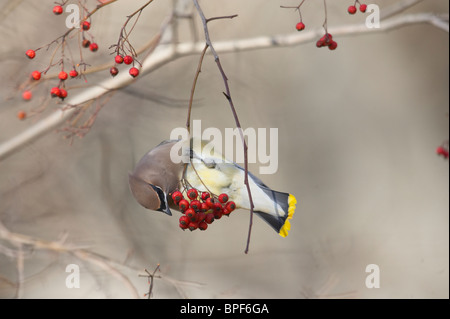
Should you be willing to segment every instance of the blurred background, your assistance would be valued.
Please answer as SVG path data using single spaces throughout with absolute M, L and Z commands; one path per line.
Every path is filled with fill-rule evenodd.
M 144 270 L 152 272 L 159 263 L 161 278 L 155 279 L 152 298 L 449 298 L 449 162 L 435 154 L 436 147 L 448 140 L 449 70 L 449 34 L 428 24 L 417 24 L 387 32 L 335 37 L 339 47 L 334 51 L 316 48 L 315 41 L 292 47 L 221 54 L 221 62 L 228 77 L 234 102 L 243 128 L 279 128 L 278 171 L 272 175 L 258 175 L 259 164 L 251 164 L 249 169 L 273 189 L 294 194 L 298 201 L 289 236 L 283 239 L 258 217 L 254 219 L 249 254 L 244 254 L 250 214 L 242 209 L 212 224 L 207 231 L 183 232 L 178 226 L 178 218 L 144 209 L 133 198 L 128 187 L 128 173 L 146 152 L 167 138 L 174 127 L 184 127 L 190 91 L 199 56 L 184 57 L 165 65 L 112 95 L 100 112 L 93 127 L 84 138 L 64 139 L 64 133 L 53 130 L 0 161 L 0 222 L 11 232 L 35 243 L 18 245 L 4 229 L 0 233 L 0 298 L 143 298 L 149 287 Z M 34 61 L 24 58 L 25 51 L 48 43 L 65 32 L 64 17 L 56 17 L 52 12 L 54 1 L 0 1 L 0 67 L 2 71 L 0 91 L 0 143 L 4 142 L 51 114 L 58 107 L 54 101 L 47 102 L 47 90 L 58 81 L 49 81 L 37 88 L 31 101 L 22 101 L 20 86 L 34 69 L 43 70 L 48 64 L 50 52 L 41 51 Z M 237 19 L 210 22 L 212 42 L 217 41 L 293 33 L 299 18 L 294 10 L 280 9 L 279 5 L 298 5 L 298 1 L 201 1 L 206 17 L 239 14 Z M 234 120 L 224 95 L 222 78 L 211 56 L 207 55 L 198 81 L 192 117 L 201 120 L 203 127 L 234 128 Z M 91 32 L 100 48 L 96 53 L 84 52 L 85 61 L 93 66 L 112 60 L 108 47 L 116 41 L 127 16 L 147 1 L 119 1 L 100 10 L 93 16 Z M 130 39 L 137 47 L 149 40 L 172 10 L 173 1 L 156 1 L 143 11 Z M 328 27 L 364 22 L 365 14 L 347 15 L 347 8 L 351 1 L 328 1 Z M 303 21 L 308 28 L 320 30 L 324 17 L 322 1 L 307 1 L 302 8 Z M 427 0 L 402 13 L 448 13 L 448 1 Z M 80 288 L 67 289 L 65 267 L 74 263 L 80 267 Z M 365 284 L 368 264 L 377 264 L 380 270 L 380 288 L 368 289 Z M 180 41 L 193 40 L 188 19 L 179 21 Z M 65 238 L 64 245 L 76 250 L 44 249 L 36 243 L 57 241 Z M 107 70 L 87 76 L 87 85 L 94 84 L 110 76 Z M 22 122 L 15 115 L 23 109 L 32 115 Z M 397 1 L 373 1 L 383 9 Z M 198 37 L 202 39 L 200 19 L 195 15 Z M 97 1 L 86 1 L 90 9 Z M 44 105 L 45 111 L 32 113 Z M 74 88 L 69 94 L 83 90 Z

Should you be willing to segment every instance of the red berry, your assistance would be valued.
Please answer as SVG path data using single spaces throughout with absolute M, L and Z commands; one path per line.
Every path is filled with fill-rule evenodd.
M 32 98 L 32 94 L 31 91 L 25 90 L 27 91 L 24 91 L 22 95 L 23 99 L 27 101 L 31 99 Z
M 88 48 L 90 46 L 91 42 L 89 40 L 85 39 L 82 41 L 82 45 L 84 48 Z
M 26 112 L 24 111 L 19 111 L 17 114 L 18 119 L 20 120 L 24 120 L 26 117 Z
M 201 197 L 202 200 L 205 201 L 209 198 L 210 198 L 210 193 L 208 192 L 202 192 Z
M 85 32 L 86 31 L 90 29 L 90 23 L 89 21 L 86 21 L 82 22 L 82 28 Z
M 222 212 L 224 216 L 225 215 L 228 215 L 232 212 L 226 208 L 223 208 Z
M 219 219 L 223 216 L 223 212 L 221 207 L 220 211 L 215 211 L 213 212 L 214 218 L 215 219 Z
M 324 46 L 325 45 L 324 42 L 325 41 L 319 40 L 316 42 L 316 46 L 319 48 Z
M 235 210 L 236 209 L 236 205 L 233 201 L 229 201 L 225 206 L 225 210 L 226 209 L 231 212 Z
M 220 203 L 216 202 L 215 202 L 213 206 L 213 212 L 218 212 L 222 210 L 222 205 Z
M 214 220 L 214 214 L 212 213 L 208 213 L 207 215 L 206 213 L 205 221 L 206 223 L 211 224 Z
M 191 200 L 190 207 L 193 209 L 197 212 L 200 211 L 201 207 L 201 205 L 200 201 L 196 200 L 193 200 L 192 202 Z
M 440 146 L 438 148 L 437 146 L 436 153 L 439 155 L 443 156 L 444 158 L 448 158 L 449 156 L 449 152 L 444 147 Z
M 365 4 L 361 4 L 359 8 L 361 12 L 364 12 L 362 13 L 366 12 L 367 9 L 367 5 Z
M 193 189 L 189 189 L 187 192 L 187 195 L 189 199 L 193 200 L 197 198 L 198 197 L 198 193 L 197 190 L 192 188 Z
M 179 220 L 179 223 L 187 226 L 190 222 L 189 218 L 187 216 L 183 215 L 182 215 Z
M 181 212 L 185 212 L 189 207 L 189 202 L 187 200 L 183 199 L 179 202 L 179 207 Z
M 98 44 L 96 43 L 92 43 L 89 45 L 89 49 L 93 52 L 96 52 L 98 49 Z
M 120 55 L 116 55 L 115 60 L 115 61 L 117 64 L 121 64 L 125 61 L 124 60 L 123 56 Z
M 337 42 L 333 41 L 332 40 L 328 47 L 330 51 L 331 50 L 335 50 L 336 49 L 338 45 Z
M 30 59 L 33 59 L 34 58 L 36 54 L 34 50 L 27 50 L 26 52 L 26 56 Z
M 348 13 L 350 14 L 354 14 L 358 11 L 357 10 L 356 6 L 352 6 L 354 5 L 348 7 Z
M 128 55 L 123 58 L 123 62 L 128 65 L 132 63 L 133 61 L 133 57 Z
M 177 205 L 183 198 L 183 196 L 181 192 L 179 191 L 175 191 L 172 195 L 173 202 L 174 201 Z
M 208 205 L 209 204 L 204 203 L 201 203 L 201 210 L 199 211 L 205 212 L 209 210 L 210 209 Z
M 78 72 L 74 69 L 72 69 L 69 73 L 70 77 L 73 78 L 77 77 L 78 76 Z
M 181 224 L 180 222 L 179 226 L 182 230 L 183 228 L 183 230 L 188 228 L 188 224 Z
M 63 13 L 63 7 L 59 5 L 57 5 L 53 7 L 53 12 L 55 15 L 59 15 Z
M 119 72 L 118 68 L 116 67 L 111 67 L 110 69 L 110 73 L 113 77 L 117 75 Z
M 191 221 L 188 226 L 191 231 L 192 231 L 198 228 L 199 225 L 198 222 L 195 222 Z
M 299 31 L 301 31 L 305 29 L 305 24 L 303 22 L 299 22 L 298 24 L 297 22 L 296 29 Z
M 222 194 L 220 194 L 218 198 L 220 203 L 226 203 L 228 200 L 228 195 L 224 193 Z
M 61 71 L 58 76 L 60 80 L 64 81 L 65 80 L 68 78 L 68 74 L 64 71 Z
M 59 88 L 57 87 L 53 87 L 50 92 L 51 96 L 54 97 L 59 97 L 61 94 L 61 92 Z
M 207 229 L 208 228 L 208 224 L 204 221 L 203 221 L 199 223 L 198 228 L 203 231 Z
M 133 67 L 131 69 L 130 67 L 129 74 L 133 77 L 135 77 L 139 75 L 139 70 L 137 68 Z
M 195 210 L 191 208 L 187 208 L 189 209 L 186 209 L 185 214 L 191 221 L 193 217 L 194 219 L 196 215 L 196 214 Z
M 65 89 L 61 88 L 60 90 L 60 94 L 59 96 L 63 101 L 67 96 L 67 91 Z
M 31 74 L 31 77 L 35 80 L 39 80 L 41 77 L 41 72 L 37 71 L 33 71 Z
M 197 216 L 197 221 L 200 222 L 204 221 L 206 217 L 206 214 L 203 212 L 199 212 L 198 214 L 197 212 L 196 218 Z
M 208 206 L 211 210 L 214 206 L 214 199 L 212 198 L 207 198 L 205 202 Z

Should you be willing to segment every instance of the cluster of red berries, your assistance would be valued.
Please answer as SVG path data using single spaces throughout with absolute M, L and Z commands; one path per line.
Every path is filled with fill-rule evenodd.
M 444 146 L 438 146 L 436 150 L 436 154 L 445 158 L 446 159 L 448 159 L 449 155 L 449 153 L 448 148 L 442 147 Z
M 363 13 L 365 13 L 367 9 L 367 6 L 368 5 L 359 3 L 359 1 L 355 1 L 354 5 L 349 6 L 347 10 L 349 14 L 354 14 L 358 11 L 357 10 L 356 4 L 359 4 L 359 10 Z
M 328 47 L 330 51 L 331 50 L 335 50 L 337 47 L 337 42 L 334 41 L 331 34 L 329 33 L 325 33 L 316 43 L 316 45 L 318 48 L 323 47 Z
M 115 57 L 115 66 L 114 66 L 110 68 L 110 73 L 113 77 L 117 75 L 119 73 L 119 69 L 117 67 L 118 64 L 122 64 L 123 63 L 127 65 L 134 64 L 134 60 L 132 56 L 128 55 L 122 56 L 124 55 L 118 54 Z M 139 69 L 133 66 L 129 69 L 129 74 L 133 77 L 135 77 L 139 75 Z
M 199 193 L 196 189 L 192 188 L 186 191 L 187 198 L 184 197 L 182 192 L 176 191 L 172 193 L 172 198 L 175 203 L 183 214 L 179 220 L 179 227 L 184 230 L 188 229 L 192 231 L 197 229 L 206 230 L 213 221 L 219 219 L 224 215 L 229 216 L 230 213 L 236 209 L 236 205 L 233 201 L 229 201 L 228 195 L 224 193 L 216 197 L 212 196 L 209 192 L 203 192 Z
M 65 81 L 69 78 L 76 78 L 79 74 L 75 66 L 68 73 L 64 71 L 64 66 L 62 63 L 62 69 L 58 76 L 60 81 L 58 85 L 50 89 L 50 93 L 51 97 L 59 97 L 62 101 L 66 98 L 68 94 L 65 88 Z M 83 33 L 83 38 L 81 46 L 85 48 L 89 48 L 92 52 L 96 52 L 99 47 L 97 43 L 90 41 L 84 37 L 84 32 Z M 31 81 L 38 81 L 41 79 L 42 73 L 46 73 L 48 69 L 42 72 L 35 70 L 30 74 Z M 36 56 L 36 51 L 40 50 L 40 48 L 35 50 L 30 49 L 25 52 L 26 56 L 30 59 L 34 59 Z M 56 15 L 61 15 L 64 10 L 62 5 L 55 5 L 53 8 L 53 13 Z M 22 98 L 27 101 L 31 100 L 32 96 L 31 90 L 27 89 L 22 93 Z M 91 22 L 86 20 L 81 22 L 81 29 L 84 31 L 90 30 L 91 26 Z M 18 118 L 22 120 L 26 118 L 26 114 L 23 110 L 18 113 Z

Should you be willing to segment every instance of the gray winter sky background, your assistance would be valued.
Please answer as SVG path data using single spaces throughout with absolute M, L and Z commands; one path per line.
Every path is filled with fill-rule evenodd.
M 45 241 L 57 241 L 66 233 L 66 243 L 94 254 L 87 257 L 81 253 L 53 251 L 23 245 L 21 249 L 0 233 L 0 297 L 44 298 L 128 298 L 134 295 L 123 279 L 127 278 L 141 298 L 148 288 L 146 279 L 138 276 L 146 268 L 152 271 L 160 263 L 162 279 L 155 279 L 153 298 L 449 298 L 449 162 L 435 154 L 436 147 L 448 140 L 449 70 L 448 62 L 449 48 L 448 33 L 428 24 L 417 24 L 381 33 L 334 37 L 339 47 L 334 51 L 316 48 L 315 41 L 292 47 L 221 54 L 221 62 L 228 77 L 233 98 L 242 126 L 256 128 L 278 128 L 278 171 L 272 175 L 258 175 L 258 162 L 249 168 L 273 189 L 294 194 L 298 201 L 289 236 L 283 239 L 260 219 L 255 216 L 249 254 L 244 254 L 250 213 L 241 209 L 212 224 L 207 231 L 183 232 L 178 226 L 178 217 L 146 210 L 134 200 L 128 188 L 128 173 L 147 151 L 169 137 L 171 129 L 185 126 L 188 101 L 199 55 L 179 59 L 160 68 L 114 94 L 100 112 L 90 132 L 82 139 L 74 138 L 72 145 L 60 132 L 52 131 L 0 161 L 0 221 L 9 231 Z M 0 91 L 0 144 L 52 113 L 58 106 L 53 99 L 43 112 L 20 122 L 15 116 L 18 111 L 36 109 L 43 105 L 54 80 L 42 84 L 30 102 L 22 102 L 20 85 L 34 69 L 42 70 L 48 65 L 48 54 L 42 49 L 34 61 L 26 59 L 23 52 L 48 43 L 65 32 L 64 18 L 52 14 L 53 1 L 0 1 L 0 67 L 2 71 Z M 218 41 L 293 33 L 299 16 L 294 10 L 279 9 L 279 5 L 297 5 L 299 1 L 230 1 L 201 1 L 202 7 L 208 17 L 238 14 L 234 19 L 209 23 L 212 41 Z M 202 127 L 234 128 L 234 121 L 225 98 L 222 78 L 211 56 L 207 55 L 198 81 L 192 117 L 202 120 Z M 146 1 L 118 1 L 92 16 L 91 32 L 101 48 L 95 54 L 84 50 L 85 60 L 94 66 L 112 60 L 108 47 L 116 42 L 125 18 Z M 143 13 L 130 39 L 137 48 L 150 39 L 170 12 L 172 1 L 154 1 Z M 349 16 L 346 11 L 350 1 L 328 1 L 328 27 L 364 22 L 364 14 Z M 307 1 L 301 11 L 307 28 L 319 29 L 323 22 L 323 1 Z M 427 0 L 401 14 L 411 14 L 423 12 L 448 13 L 448 1 Z M 80 288 L 67 289 L 65 268 L 69 263 L 80 266 Z M 380 288 L 368 289 L 365 284 L 369 263 L 380 267 Z M 182 20 L 179 24 L 181 41 L 191 41 L 189 22 Z M 110 77 L 108 70 L 87 76 L 89 85 Z M 96 258 L 108 261 L 115 271 L 95 263 Z M 383 9 L 396 1 L 374 1 Z M 194 15 L 201 40 L 201 21 Z

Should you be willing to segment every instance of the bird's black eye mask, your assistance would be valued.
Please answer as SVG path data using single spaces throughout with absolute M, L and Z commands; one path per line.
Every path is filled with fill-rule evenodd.
M 149 184 L 156 192 L 157 193 L 161 204 L 159 208 L 157 210 L 165 213 L 171 216 L 172 214 L 170 210 L 168 205 L 166 196 L 165 194 L 160 187 Z

